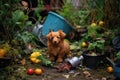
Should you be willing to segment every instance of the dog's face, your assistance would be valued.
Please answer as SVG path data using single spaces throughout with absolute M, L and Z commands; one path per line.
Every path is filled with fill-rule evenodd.
M 47 35 L 47 39 L 54 44 L 59 44 L 63 39 L 64 41 L 64 39 L 66 35 L 62 30 L 60 30 L 56 32 L 51 31 L 53 32 L 51 32 Z

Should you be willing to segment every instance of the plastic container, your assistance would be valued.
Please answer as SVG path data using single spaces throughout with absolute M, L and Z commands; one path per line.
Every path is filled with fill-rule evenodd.
M 113 45 L 115 49 L 120 49 L 120 36 L 115 37 L 112 41 Z
M 114 68 L 114 73 L 115 77 L 120 78 L 120 66 L 115 65 Z
M 43 25 L 42 31 L 42 35 L 46 36 L 50 31 L 55 31 L 62 30 L 67 34 L 69 34 L 70 31 L 74 29 L 73 28 L 68 22 L 69 21 L 67 21 L 61 16 L 54 12 L 50 11 L 48 14 L 48 15 Z
M 116 60 L 115 63 L 109 58 L 107 56 L 107 60 L 112 64 L 114 71 L 114 76 L 119 79 L 115 79 L 117 80 L 120 80 L 119 77 L 120 79 L 120 59 Z
M 89 68 L 94 69 L 98 68 L 99 67 L 100 67 L 101 62 L 103 62 L 106 58 L 106 56 L 104 55 L 91 56 L 87 54 L 83 54 L 84 59 L 83 60 L 83 65 L 84 65 Z

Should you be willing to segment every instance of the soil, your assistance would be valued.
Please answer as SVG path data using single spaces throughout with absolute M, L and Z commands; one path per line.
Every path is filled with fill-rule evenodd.
M 91 69 L 84 67 L 79 66 L 68 71 L 58 72 L 59 71 L 55 68 L 47 67 L 48 66 L 43 66 L 40 64 L 31 63 L 28 59 L 26 65 L 22 66 L 24 65 L 18 64 L 14 65 L 14 67 L 12 69 L 14 68 L 14 71 L 11 73 L 10 73 L 7 75 L 5 77 L 9 75 L 10 77 L 13 76 L 16 78 L 14 79 L 12 79 L 12 78 L 8 80 L 24 80 L 23 78 L 25 78 L 25 80 L 116 80 L 115 79 L 114 73 L 109 73 L 106 71 L 106 67 L 102 67 L 95 69 Z M 34 69 L 38 68 L 42 68 L 44 72 L 40 75 L 34 75 L 36 74 L 30 75 L 29 76 L 26 72 L 28 68 L 34 68 Z M 87 71 L 90 75 L 86 77 L 86 74 L 85 76 L 84 71 Z M 0 73 L 0 75 L 1 75 L 5 74 L 6 69 L 5 72 L 3 68 L 3 71 L 2 68 L 0 72 L 2 71 L 4 72 L 2 73 L 2 74 Z M 63 64 L 61 63 L 57 64 L 55 63 L 56 66 L 60 64 Z M 5 79 L 1 79 L 0 77 L 0 80 L 7 80 Z M 13 65 L 9 66 L 9 68 L 13 67 L 11 66 Z M 119 78 L 118 80 L 120 80 Z
M 54 68 L 50 68 L 50 67 L 43 66 L 39 64 L 33 65 L 35 64 L 28 63 L 29 66 L 27 67 L 31 67 L 31 66 L 35 68 L 37 67 L 35 66 L 40 67 L 43 69 L 44 69 L 44 71 L 42 75 L 27 75 L 27 80 L 115 80 L 116 78 L 114 75 L 114 73 L 108 73 L 107 70 L 108 65 L 105 65 L 99 66 L 95 69 L 86 68 L 85 66 L 78 66 L 74 68 L 72 68 L 68 71 L 66 71 L 58 72 L 58 69 Z M 54 63 L 54 66 L 59 66 L 59 68 L 61 64 L 65 64 L 63 63 Z M 84 74 L 84 73 L 86 71 L 91 75 L 87 76 Z M 73 51 L 72 52 L 74 55 L 79 52 Z M 44 50 L 43 53 L 43 54 L 45 53 L 46 55 L 46 50 Z M 118 80 L 120 80 L 119 78 Z
M 78 66 L 74 68 L 72 68 L 68 71 L 59 72 L 58 69 L 52 67 L 46 66 L 41 65 L 40 63 L 38 64 L 33 63 L 28 59 L 30 58 L 26 58 L 26 63 L 24 65 L 20 63 L 13 65 L 9 66 L 9 68 L 8 68 L 9 70 L 7 70 L 9 74 L 10 75 L 7 77 L 12 77 L 12 78 L 8 80 L 119 80 L 120 80 L 120 79 L 116 79 L 116 76 L 115 78 L 114 73 L 108 73 L 107 71 L 107 67 L 109 66 L 105 65 L 101 67 L 102 66 L 99 66 L 95 69 L 86 68 L 85 66 Z M 36 74 L 30 75 L 29 76 L 26 72 L 26 70 L 29 68 L 34 68 L 34 69 L 38 68 L 42 68 L 44 72 L 40 75 L 34 75 Z M 0 75 L 3 75 L 3 77 L 5 73 L 6 74 L 4 70 L 5 69 L 0 69 L 0 73 L 1 71 Z M 64 63 L 54 63 L 54 66 L 58 66 Z M 0 80 L 5 80 L 7 79 L 2 79 L 0 76 Z M 12 69 L 12 73 L 9 73 L 10 69 L 11 71 Z M 42 53 L 46 56 L 48 55 L 44 54 L 44 52 L 42 52 Z M 87 71 L 87 74 L 83 73 L 86 71 Z M 12 75 L 13 76 L 14 76 L 14 79 L 13 78 Z M 86 75 L 89 74 L 88 76 Z M 44 51 L 46 51 L 45 49 Z M 26 79 L 23 79 L 24 78 Z
M 116 78 L 114 75 L 114 73 L 108 73 L 107 70 L 107 66 L 98 67 L 97 69 L 93 69 L 87 68 L 84 66 L 80 67 L 82 66 L 78 66 L 75 68 L 73 68 L 69 71 L 57 72 L 59 71 L 55 68 L 54 68 L 43 66 L 40 64 L 34 64 L 30 62 L 28 62 L 27 65 L 26 69 L 27 68 L 31 67 L 36 68 L 42 68 L 44 70 L 43 74 L 39 75 L 27 75 L 27 80 L 115 80 Z M 84 71 L 86 71 L 91 75 L 87 76 L 84 74 Z M 58 66 L 64 63 L 56 63 L 53 65 Z
M 115 80 L 114 74 L 112 73 L 108 73 L 106 70 L 106 68 L 93 69 L 81 68 L 77 68 L 73 69 L 68 72 L 58 72 L 57 69 L 47 67 L 38 65 L 37 66 L 38 67 L 40 67 L 44 69 L 44 70 L 43 74 L 39 75 L 27 75 L 27 80 Z M 85 71 L 88 71 L 90 74 L 87 78 L 83 72 Z M 31 66 L 35 68 L 36 66 L 36 65 L 33 65 Z M 102 78 L 107 78 L 105 79 Z

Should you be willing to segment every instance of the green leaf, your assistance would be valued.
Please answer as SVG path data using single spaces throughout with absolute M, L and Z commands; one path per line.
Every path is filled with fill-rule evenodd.
M 27 26 L 31 26 L 32 25 L 32 21 L 27 21 L 25 25 Z
M 119 51 L 116 56 L 118 60 L 119 58 L 120 60 L 120 51 Z
M 52 62 L 44 57 L 44 56 L 41 55 L 36 58 L 39 59 L 40 59 L 42 63 L 42 65 L 51 67 L 52 66 L 53 66 Z
M 24 12 L 20 10 L 16 10 L 16 11 L 12 13 L 12 18 L 13 22 L 19 22 L 19 21 L 23 22 L 27 20 L 28 20 L 28 16 L 24 14 Z
M 71 0 L 66 0 L 66 3 L 71 3 Z
M 23 24 L 20 22 L 16 22 L 17 25 Z
M 10 7 L 10 5 L 6 3 L 7 4 L 3 4 L 7 7 Z

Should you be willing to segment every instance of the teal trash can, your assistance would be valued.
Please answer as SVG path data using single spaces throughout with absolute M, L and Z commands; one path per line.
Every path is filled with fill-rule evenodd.
M 115 65 L 114 66 L 114 73 L 115 77 L 120 78 L 120 63 Z
M 54 31 L 63 30 L 66 34 L 70 34 L 68 33 L 73 30 L 73 28 L 68 21 L 67 21 L 61 16 L 54 12 L 50 11 L 48 14 L 48 15 L 43 25 L 42 30 L 42 35 L 46 36 L 50 31 Z

